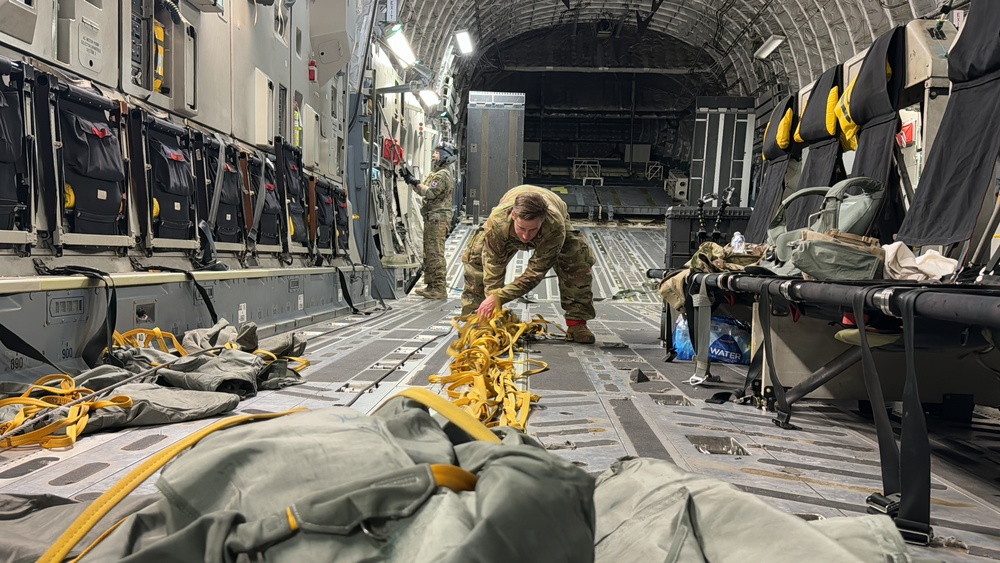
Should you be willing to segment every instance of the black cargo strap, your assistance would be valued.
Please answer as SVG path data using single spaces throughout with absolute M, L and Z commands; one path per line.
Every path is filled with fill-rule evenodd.
M 860 292 L 855 295 L 853 302 L 853 311 L 856 326 L 859 331 L 862 354 L 862 364 L 865 384 L 872 409 L 876 430 L 879 452 L 883 491 L 881 495 L 875 494 L 868 498 L 870 511 L 887 514 L 894 516 L 898 508 L 900 469 L 899 452 L 890 420 L 885 408 L 885 401 L 876 367 L 867 336 L 864 315 L 864 304 L 871 294 L 879 289 L 874 288 L 864 292 Z
M 689 325 L 693 325 L 695 329 L 691 335 L 693 346 L 696 352 L 695 360 L 696 368 L 695 373 L 689 378 L 688 383 L 698 385 L 714 379 L 710 371 L 709 349 L 711 344 L 711 326 L 712 298 L 708 295 L 706 282 L 703 277 L 697 294 L 691 297 L 692 308 L 696 310 L 694 316 L 689 319 Z
M 213 324 L 218 323 L 219 319 L 210 295 L 207 290 L 195 277 L 192 272 L 183 269 L 164 266 L 152 265 L 143 265 L 133 261 L 133 267 L 138 271 L 147 271 L 145 272 L 160 271 L 178 273 L 184 274 L 186 278 L 192 282 L 199 293 L 211 317 Z
M 58 365 L 46 357 L 43 353 L 9 329 L 0 322 L 0 343 L 9 350 L 24 356 L 46 364 L 52 367 L 62 374 L 73 375 L 73 373 Z
M 424 270 L 424 266 L 420 265 L 417 271 L 413 275 L 407 283 L 404 288 L 404 293 L 409 294 L 417 284 Z
M 348 305 L 351 309 L 352 313 L 360 313 L 359 309 L 354 305 L 352 297 L 350 293 L 350 288 L 343 270 L 337 267 L 343 296 Z
M 930 484 L 931 476 L 929 440 L 925 417 L 919 394 L 915 361 L 915 335 L 914 312 L 916 299 L 927 290 L 917 289 L 904 293 L 899 299 L 903 322 L 906 363 L 906 377 L 902 396 L 903 412 L 900 442 L 900 501 L 898 514 L 894 520 L 905 541 L 926 546 L 933 536 L 930 520 Z
M 772 421 L 777 425 L 783 428 L 797 428 L 788 422 L 791 415 L 791 408 L 785 397 L 785 390 L 779 379 L 774 363 L 774 352 L 770 327 L 771 315 L 772 308 L 770 290 L 775 283 L 783 283 L 783 280 L 773 280 L 766 283 L 760 295 L 758 311 L 758 317 L 760 321 L 762 333 L 763 349 L 767 368 L 776 403 L 777 417 Z
M 254 243 L 257 243 L 258 234 L 267 192 L 265 179 L 264 168 L 267 162 L 266 158 L 261 156 L 260 172 L 256 179 L 257 189 L 256 198 L 254 202 L 254 214 L 252 218 L 252 226 L 248 234 L 248 239 Z M 251 185 L 250 189 L 254 189 Z
M 224 172 L 227 162 L 227 145 L 220 136 L 216 135 L 215 138 L 220 144 L 216 173 L 213 185 L 213 193 L 209 211 L 208 222 L 213 232 L 215 231 L 218 211 L 221 199 Z
M 97 332 L 87 341 L 81 353 L 82 358 L 88 366 L 92 368 L 102 364 L 105 350 L 111 350 L 114 344 L 114 337 L 117 315 L 117 296 L 115 284 L 109 273 L 92 268 L 81 266 L 66 266 L 54 268 L 50 268 L 39 260 L 35 258 L 34 263 L 36 271 L 41 275 L 55 275 L 64 276 L 81 275 L 98 282 L 104 285 L 107 306 L 105 318 L 102 322 L 104 329 L 98 328 Z

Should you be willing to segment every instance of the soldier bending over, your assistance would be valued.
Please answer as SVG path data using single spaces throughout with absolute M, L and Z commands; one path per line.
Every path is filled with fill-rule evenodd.
M 464 315 L 476 311 L 482 318 L 490 318 L 497 309 L 532 290 L 542 281 L 549 270 L 554 269 L 558 278 L 561 305 L 564 311 L 567 325 L 567 340 L 588 344 L 595 343 L 595 337 L 586 324 L 587 320 L 595 318 L 592 289 L 592 267 L 596 258 L 581 232 L 573 229 L 565 202 L 549 190 L 529 185 L 523 185 L 511 189 L 504 195 L 483 226 L 473 236 L 463 257 L 465 273 L 465 287 L 462 297 Z M 535 250 L 524 272 L 509 284 L 504 285 L 507 264 L 518 250 Z

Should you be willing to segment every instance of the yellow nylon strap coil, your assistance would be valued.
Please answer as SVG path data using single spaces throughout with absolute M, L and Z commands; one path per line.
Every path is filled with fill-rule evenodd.
M 161 351 L 168 353 L 175 353 L 180 356 L 186 356 L 188 354 L 174 334 L 162 330 L 157 327 L 152 329 L 134 329 L 122 334 L 115 333 L 115 342 L 120 346 L 126 346 L 138 348 L 152 348 L 155 342 Z M 173 346 L 173 350 L 167 343 L 168 339 Z
M 0 407 L 13 406 L 21 406 L 19 412 L 10 420 L 0 422 L 0 434 L 6 434 L 34 419 L 52 410 L 82 398 L 93 393 L 90 389 L 77 387 L 75 382 L 70 376 L 62 374 L 53 374 L 41 378 L 33 384 L 20 396 L 0 400 Z M 37 429 L 4 439 L 0 444 L 0 449 L 31 445 L 37 445 L 46 448 L 58 448 L 71 446 L 83 432 L 89 420 L 90 413 L 100 409 L 112 407 L 131 408 L 132 400 L 126 396 L 119 395 L 108 399 L 83 402 L 70 407 L 64 417 Z M 57 387 L 49 384 L 59 382 Z
M 547 363 L 531 359 L 520 362 L 515 360 L 515 344 L 525 334 L 548 335 L 547 325 L 553 325 L 540 316 L 523 324 L 512 312 L 504 309 L 486 323 L 474 318 L 467 320 L 461 316 L 451 322 L 458 332 L 458 337 L 449 347 L 448 354 L 454 358 L 449 368 L 449 375 L 432 375 L 429 382 L 443 385 L 451 401 L 488 427 L 509 426 L 523 431 L 527 423 L 531 403 L 540 400 L 538 396 L 517 388 L 516 381 L 547 369 Z M 517 366 L 534 366 L 518 373 Z

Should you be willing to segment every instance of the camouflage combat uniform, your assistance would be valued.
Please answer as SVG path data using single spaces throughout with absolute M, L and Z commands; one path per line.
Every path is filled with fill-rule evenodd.
M 553 267 L 558 278 L 561 304 L 567 320 L 587 320 L 595 318 L 592 288 L 592 268 L 596 258 L 582 233 L 572 228 L 566 204 L 557 195 L 546 189 L 527 185 L 511 188 L 502 198 L 485 223 L 473 236 L 463 257 L 465 269 L 465 288 L 462 296 L 463 314 L 473 313 L 489 293 L 497 296 L 502 305 L 526 294 L 538 285 Z M 528 243 L 521 242 L 515 234 L 511 212 L 516 196 L 527 191 L 540 193 L 548 204 L 549 210 L 535 238 Z M 509 284 L 504 285 L 507 264 L 518 250 L 534 250 L 524 272 Z
M 446 292 L 444 245 L 452 215 L 454 179 L 448 165 L 429 174 L 423 181 L 424 189 L 416 188 L 417 192 L 424 198 L 421 211 L 424 222 L 423 236 L 424 268 L 423 276 L 428 292 Z

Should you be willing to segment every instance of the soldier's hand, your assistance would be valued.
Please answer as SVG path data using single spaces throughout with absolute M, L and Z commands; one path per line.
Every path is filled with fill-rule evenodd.
M 415 186 L 419 184 L 419 182 L 413 175 L 411 170 L 407 166 L 403 165 L 400 169 L 400 175 L 404 181 L 411 186 Z
M 477 309 L 477 313 L 482 321 L 488 321 L 492 318 L 498 307 L 498 302 L 495 296 L 491 295 L 485 299 Z

